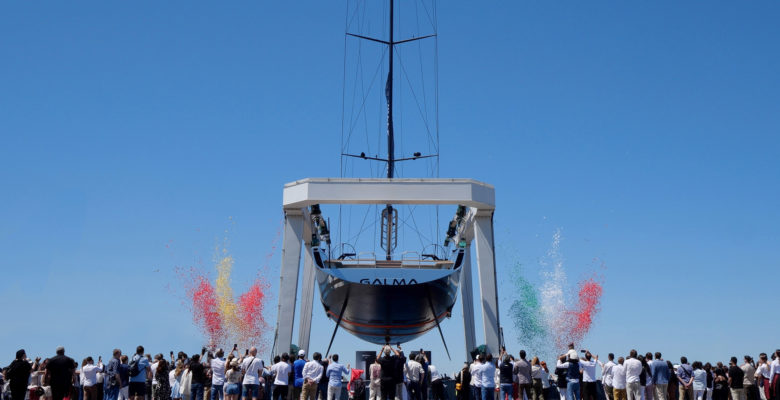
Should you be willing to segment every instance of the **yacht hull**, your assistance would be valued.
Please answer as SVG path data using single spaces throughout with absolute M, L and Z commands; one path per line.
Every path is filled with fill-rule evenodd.
M 404 343 L 421 336 L 449 317 L 456 300 L 460 280 L 461 268 L 440 270 L 432 270 L 408 268 L 316 268 L 316 277 L 321 296 L 322 303 L 329 318 L 338 323 L 341 328 L 366 341 L 377 344 L 391 343 Z

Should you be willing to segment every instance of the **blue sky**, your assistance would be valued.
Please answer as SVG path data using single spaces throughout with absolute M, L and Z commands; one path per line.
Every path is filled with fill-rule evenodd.
M 308 176 L 338 176 L 345 4 L 341 2 L 234 2 L 227 4 L 176 2 L 5 2 L 0 5 L 0 184 L 0 301 L 3 305 L 0 356 L 8 361 L 21 346 L 31 354 L 49 354 L 62 343 L 78 358 L 144 344 L 150 351 L 197 350 L 202 340 L 183 304 L 174 269 L 178 265 L 210 268 L 214 249 L 229 229 L 230 251 L 236 257 L 235 284 L 239 289 L 261 270 L 275 287 L 279 251 L 271 249 L 280 226 L 282 184 Z M 771 284 L 780 279 L 780 165 L 780 103 L 779 4 L 775 2 L 673 1 L 639 2 L 448 2 L 439 3 L 439 109 L 442 177 L 470 177 L 493 184 L 497 193 L 496 234 L 500 281 L 522 262 L 529 280 L 539 281 L 536 269 L 558 228 L 562 233 L 561 251 L 571 281 L 589 274 L 596 256 L 606 265 L 602 311 L 584 345 L 599 353 L 624 353 L 633 347 L 711 361 L 778 348 L 771 336 L 780 326 L 771 316 Z M 450 373 L 462 358 L 462 326 L 454 317 L 445 327 L 454 361 L 445 361 L 435 332 L 407 347 L 432 347 Z M 312 339 L 313 347 L 325 348 L 333 324 L 317 314 L 315 323 L 329 333 Z M 348 354 L 361 343 L 345 334 L 336 337 L 336 351 Z M 513 294 L 511 285 L 501 284 L 502 312 L 506 311 Z M 508 347 L 518 349 L 508 319 L 503 315 Z

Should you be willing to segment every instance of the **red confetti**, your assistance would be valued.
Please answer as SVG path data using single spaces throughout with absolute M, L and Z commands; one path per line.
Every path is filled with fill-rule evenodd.
M 193 315 L 195 322 L 203 327 L 210 341 L 210 344 L 216 344 L 223 343 L 225 336 L 225 331 L 223 328 L 223 320 L 219 310 L 217 297 L 213 285 L 203 277 L 198 277 L 196 284 L 188 295 L 192 299 L 193 311 Z

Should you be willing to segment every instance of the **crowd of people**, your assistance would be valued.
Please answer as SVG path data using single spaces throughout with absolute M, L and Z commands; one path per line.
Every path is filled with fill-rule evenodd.
M 477 355 L 450 379 L 432 364 L 423 350 L 406 355 L 400 346 L 383 345 L 363 371 L 340 363 L 337 353 L 327 357 L 315 351 L 309 360 L 305 350 L 276 356 L 268 365 L 257 357 L 257 348 L 246 349 L 242 356 L 235 345 L 227 355 L 223 349 L 206 350 L 188 356 L 185 352 L 150 355 L 139 345 L 131 356 L 116 348 L 109 362 L 87 356 L 79 363 L 65 355 L 64 347 L 57 348 L 55 357 L 30 359 L 24 350 L 19 350 L 10 365 L 1 371 L 2 400 L 265 400 L 342 400 L 345 377 L 351 386 L 348 394 L 354 400 L 450 400 L 445 385 L 452 384 L 457 400 L 780 400 L 780 349 L 770 356 L 761 353 L 756 363 L 749 355 L 740 360 L 733 356 L 728 364 L 692 362 L 681 356 L 679 364 L 664 360 L 660 352 L 641 354 L 632 349 L 627 356 L 616 358 L 610 352 L 605 363 L 586 349 L 578 353 L 571 344 L 567 353 L 560 355 L 552 368 L 535 356 L 528 361 L 526 352 L 521 350 L 516 357 L 503 349 L 496 357 L 489 353 Z
M 681 357 L 678 365 L 663 359 L 661 352 L 641 354 L 632 349 L 627 356 L 615 358 L 614 354 L 610 353 L 606 362 L 601 361 L 598 356 L 586 350 L 576 351 L 571 343 L 568 352 L 558 357 L 553 369 L 548 368 L 547 363 L 534 356 L 529 363 L 525 351 L 520 351 L 517 358 L 503 350 L 495 361 L 491 354 L 480 355 L 470 364 L 465 364 L 455 377 L 458 400 L 584 400 L 780 400 L 780 350 L 775 351 L 770 358 L 766 353 L 761 353 L 757 363 L 751 356 L 744 356 L 742 360 L 732 356 L 727 365 L 719 362 L 713 365 L 699 361 L 689 362 L 686 357 Z M 600 368 L 600 379 L 596 369 Z
M 248 349 L 241 356 L 236 345 L 227 355 L 221 348 L 209 352 L 204 346 L 199 354 L 188 355 L 184 352 L 152 355 L 145 352 L 144 346 L 138 346 L 132 355 L 125 354 L 119 349 L 114 349 L 112 358 L 105 363 L 101 358 L 87 357 L 80 363 L 65 355 L 65 348 L 57 348 L 55 357 L 30 359 L 24 350 L 19 350 L 14 360 L 0 375 L 0 385 L 3 389 L 2 400 L 256 400 L 266 399 L 283 400 L 341 400 L 343 379 L 352 375 L 351 365 L 342 366 L 336 353 L 326 358 L 316 351 L 309 360 L 302 349 L 293 357 L 286 353 L 276 356 L 268 366 L 259 356 L 255 347 Z M 368 386 L 372 400 L 379 398 L 379 384 L 392 374 L 393 390 L 398 376 L 402 385 L 405 377 L 412 382 L 413 399 L 421 400 L 422 382 L 427 375 L 435 391 L 442 393 L 441 377 L 423 355 L 418 361 L 402 359 L 400 346 L 391 352 L 392 358 L 377 357 L 377 361 L 359 374 L 358 397 Z M 394 391 L 389 398 L 396 398 Z

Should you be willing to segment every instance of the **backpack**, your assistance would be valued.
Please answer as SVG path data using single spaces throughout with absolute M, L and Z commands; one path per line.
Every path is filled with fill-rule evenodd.
M 139 365 L 142 355 L 137 358 L 134 357 L 129 365 L 129 375 L 130 377 L 134 377 L 138 376 L 141 372 Z

